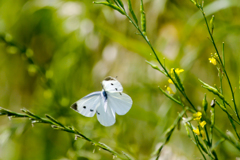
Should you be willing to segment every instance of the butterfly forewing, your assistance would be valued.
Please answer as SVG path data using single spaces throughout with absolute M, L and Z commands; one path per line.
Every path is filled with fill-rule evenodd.
M 105 91 L 114 92 L 122 92 L 123 91 L 123 87 L 122 87 L 121 83 L 116 80 L 111 80 L 107 81 L 105 80 L 102 82 L 103 88 Z
M 78 112 L 87 117 L 93 117 L 96 112 L 97 108 L 101 105 L 101 93 L 100 91 L 98 92 L 94 92 L 86 96 L 79 100 L 71 106 L 72 109 Z
M 114 124 L 116 120 L 115 119 L 115 114 L 113 110 L 113 109 L 108 106 L 107 107 L 105 112 L 104 106 L 108 105 L 107 104 L 107 101 L 103 102 L 101 102 L 101 104 L 97 109 L 97 118 L 100 123 L 104 126 L 110 126 Z
M 107 101 L 108 105 L 108 107 L 110 107 L 119 115 L 123 115 L 127 113 L 131 108 L 133 102 L 132 101 L 131 97 L 124 93 L 118 92 L 107 92 L 108 97 Z

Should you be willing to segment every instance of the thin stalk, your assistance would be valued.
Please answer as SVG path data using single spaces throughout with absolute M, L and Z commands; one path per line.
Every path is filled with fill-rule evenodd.
M 236 105 L 234 93 L 229 77 L 226 71 L 224 63 L 221 58 L 218 50 L 214 40 L 213 36 L 211 32 L 207 21 L 206 16 L 202 7 L 200 9 L 204 18 L 207 28 L 209 34 L 211 38 L 212 43 L 219 58 L 221 66 L 222 66 L 223 70 L 224 73 L 226 77 L 231 91 L 232 97 L 233 99 L 232 100 L 234 104 L 235 111 L 238 119 L 240 122 L 240 117 L 238 113 L 238 110 Z
M 197 111 L 197 110 L 190 100 L 187 96 L 185 92 L 182 91 L 170 75 L 166 68 L 165 67 L 161 62 L 156 53 L 153 47 L 147 37 L 147 36 L 144 35 L 144 34 L 138 26 L 125 11 L 124 9 L 125 14 L 129 20 L 139 32 L 141 36 L 142 36 L 149 46 L 154 54 L 156 59 L 160 65 L 162 67 L 168 78 L 170 78 L 176 87 L 186 99 L 195 111 Z
M 235 142 L 231 139 L 217 127 L 215 126 L 214 125 L 214 129 L 220 133 L 222 137 L 223 137 L 227 140 L 240 151 L 240 144 L 237 142 Z
M 192 127 L 191 123 L 187 123 L 191 125 L 189 125 L 191 131 L 192 131 L 193 136 L 195 140 L 195 143 L 192 139 L 193 142 L 197 147 L 204 159 L 205 160 L 206 160 L 206 158 L 203 152 L 202 151 L 201 147 L 199 146 L 197 137 L 193 131 L 193 127 Z
M 223 66 L 225 69 L 225 60 L 224 47 L 224 41 L 222 44 L 222 52 L 223 62 Z
M 130 158 L 125 155 L 126 154 L 122 155 L 111 149 L 111 148 L 104 144 L 100 142 L 97 142 L 89 138 L 77 130 L 72 127 L 66 126 L 59 122 L 55 119 L 52 117 L 48 115 L 45 116 L 48 118 L 42 118 L 36 115 L 35 114 L 23 109 L 24 114 L 20 113 L 17 113 L 0 107 L 0 116 L 6 115 L 6 116 L 14 118 L 27 118 L 31 120 L 32 124 L 37 123 L 39 123 L 50 124 L 53 129 L 55 129 L 75 134 L 75 137 L 78 137 L 86 140 L 87 141 L 100 148 L 123 160 L 130 159 Z
M 236 135 L 237 135 L 237 136 L 240 141 L 240 137 L 237 131 L 232 118 L 229 114 L 227 114 L 228 118 L 229 119 L 232 126 Z M 220 81 L 220 93 L 223 94 L 223 89 L 222 84 L 223 74 L 222 74 L 220 69 L 218 69 L 219 73 Z M 224 107 L 226 108 L 226 106 L 223 100 L 222 102 Z M 223 50 L 224 48 L 224 42 L 223 44 Z M 224 50 L 223 52 L 223 58 L 224 56 Z M 224 63 L 224 58 L 223 61 Z

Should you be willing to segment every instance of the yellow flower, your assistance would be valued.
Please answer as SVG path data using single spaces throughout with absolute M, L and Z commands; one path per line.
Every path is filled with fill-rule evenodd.
M 178 75 L 185 70 L 177 68 L 176 67 L 175 71 Z M 173 69 L 175 68 L 171 68 L 171 69 L 170 73 L 173 74 L 174 74 Z
M 194 129 L 193 128 L 193 132 L 197 135 L 199 136 L 200 134 L 200 132 L 198 128 Z
M 203 120 L 201 123 L 200 121 L 200 125 L 203 129 L 206 124 L 205 120 L 204 122 Z
M 169 94 L 175 94 L 170 87 L 167 87 L 167 92 L 168 90 Z
M 194 119 L 192 120 L 200 120 L 202 117 L 202 113 L 200 112 L 196 112 L 198 113 L 194 113 L 193 116 Z
M 171 69 L 170 73 L 173 74 L 174 72 L 173 73 L 174 68 L 171 68 Z
M 173 84 L 173 81 L 170 79 L 168 79 L 168 82 L 171 84 Z
M 175 71 L 178 75 L 185 70 L 177 68 Z
M 217 63 L 216 59 L 212 57 L 213 58 L 209 58 L 210 63 L 212 63 L 214 65 L 218 64 Z
M 204 131 L 205 130 L 201 130 L 202 140 L 205 140 L 206 139 L 206 135 Z

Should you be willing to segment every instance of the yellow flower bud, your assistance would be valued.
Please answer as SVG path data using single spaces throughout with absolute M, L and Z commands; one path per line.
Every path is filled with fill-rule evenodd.
M 212 63 L 214 65 L 218 64 L 217 63 L 216 59 L 212 57 L 213 58 L 209 58 L 210 63 Z
M 206 139 L 206 135 L 204 131 L 205 130 L 201 130 L 202 140 L 205 140 Z
M 199 121 L 202 117 L 202 113 L 200 112 L 196 112 L 198 113 L 194 113 L 193 116 L 193 120 L 198 120 Z
M 167 92 L 168 90 L 169 94 L 175 94 L 170 87 L 167 87 Z
M 200 121 L 200 125 L 203 129 L 206 124 L 205 120 L 204 122 L 203 120 L 201 123 Z
M 173 84 L 173 81 L 170 79 L 168 79 L 168 82 L 171 84 Z
M 193 128 L 193 132 L 197 135 L 199 136 L 200 134 L 200 132 L 198 128 L 194 129 Z

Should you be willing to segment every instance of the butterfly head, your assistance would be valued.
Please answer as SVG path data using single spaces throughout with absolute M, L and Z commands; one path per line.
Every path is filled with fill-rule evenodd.
M 116 81 L 116 78 L 114 78 L 110 76 L 107 77 L 103 80 L 106 81 Z

